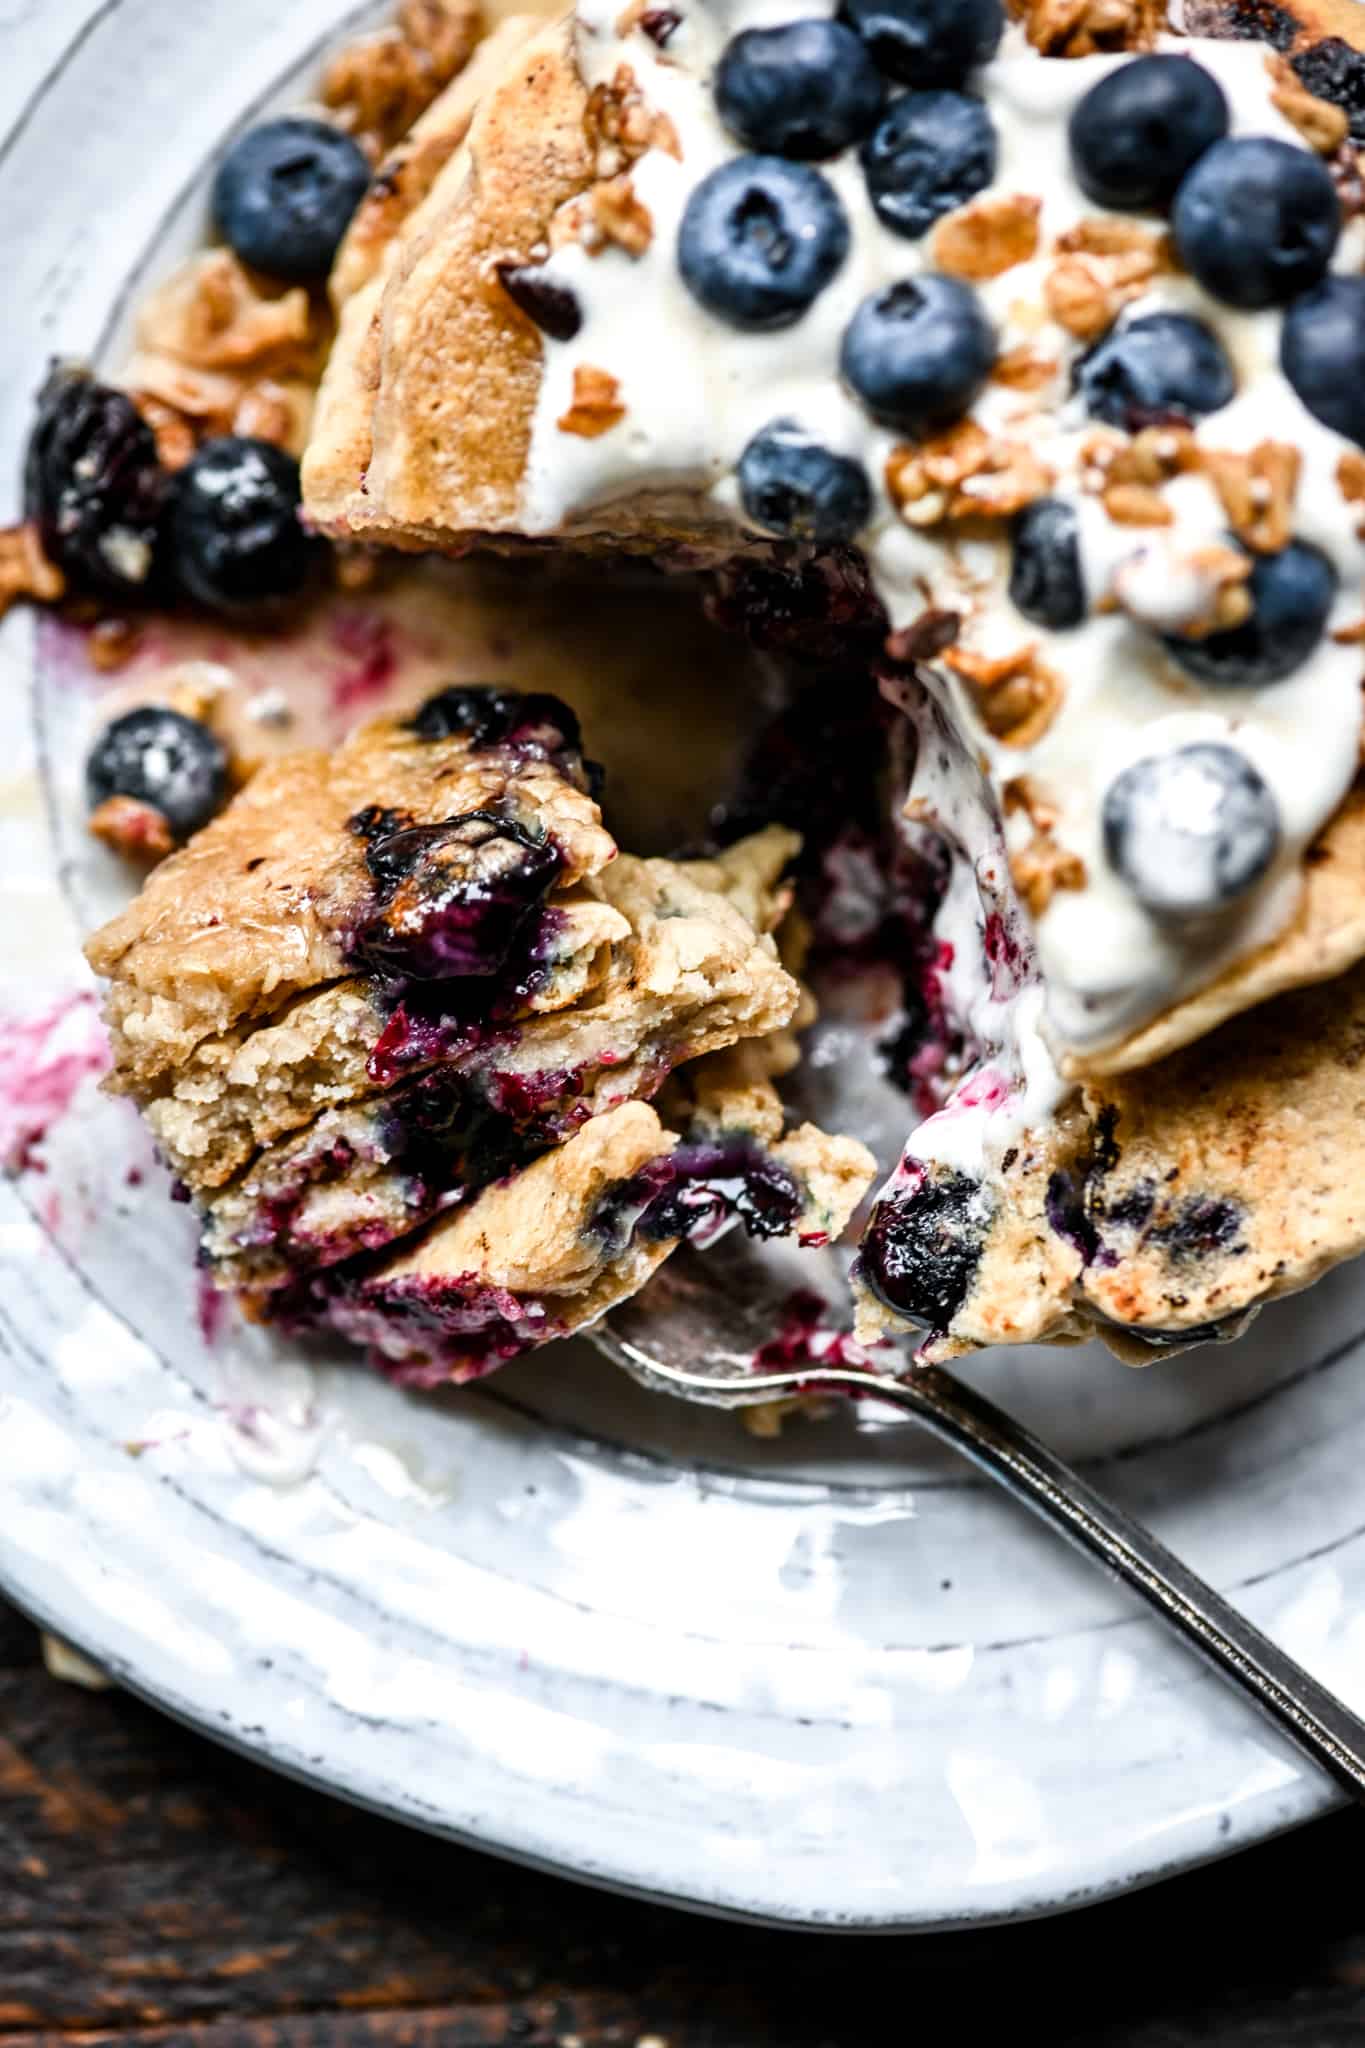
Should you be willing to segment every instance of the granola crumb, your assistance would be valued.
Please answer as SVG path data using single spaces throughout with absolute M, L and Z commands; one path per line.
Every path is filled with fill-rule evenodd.
M 130 796 L 116 795 L 105 800 L 90 815 L 87 828 L 93 836 L 124 856 L 149 863 L 160 861 L 174 850 L 175 841 L 166 817 L 152 805 Z
M 625 417 L 626 409 L 619 401 L 619 382 L 611 374 L 593 366 L 583 365 L 574 370 L 573 403 L 557 422 L 559 430 L 588 438 L 596 438 L 609 431 Z
M 935 230 L 932 247 L 938 269 L 960 278 L 979 281 L 997 277 L 1017 265 L 1032 260 L 1038 251 L 1041 199 L 1029 195 L 1015 194 L 982 198 L 946 217 Z
M 65 594 L 66 582 L 62 570 L 47 557 L 34 522 L 24 522 L 0 531 L 0 618 L 14 603 L 27 600 L 45 604 L 57 603 Z

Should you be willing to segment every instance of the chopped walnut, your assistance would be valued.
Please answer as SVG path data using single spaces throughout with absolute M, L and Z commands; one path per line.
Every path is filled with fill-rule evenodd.
M 620 64 L 610 82 L 597 84 L 590 92 L 585 117 L 586 134 L 595 151 L 598 177 L 611 178 L 654 146 L 679 159 L 681 151 L 676 132 L 668 116 L 654 113 L 640 90 L 630 65 Z
M 1337 483 L 1343 497 L 1350 505 L 1365 508 L 1365 454 L 1354 450 L 1348 450 L 1340 457 L 1336 473 Z M 1365 518 L 1356 529 L 1359 536 L 1365 539 Z
M 113 672 L 125 666 L 137 649 L 141 638 L 140 630 L 132 621 L 119 617 L 108 617 L 98 621 L 87 636 L 87 652 L 92 666 L 101 672 Z
M 0 617 L 15 603 L 26 600 L 53 604 L 64 596 L 66 588 L 65 578 L 60 568 L 47 557 L 36 525 L 30 521 L 0 531 Z
M 1061 706 L 1065 690 L 1060 677 L 1038 659 L 1036 645 L 1031 643 L 1002 657 L 989 657 L 956 646 L 947 650 L 941 659 L 971 687 L 977 712 L 990 734 L 1005 744 L 1021 748 L 1033 745 L 1048 730 Z
M 395 26 L 353 40 L 336 53 L 324 75 L 321 97 L 340 122 L 376 158 L 403 137 L 468 61 L 478 39 L 481 24 L 476 0 L 404 0 Z
M 615 377 L 594 366 L 578 366 L 574 372 L 572 406 L 556 421 L 560 430 L 586 438 L 595 438 L 609 431 L 625 417 L 626 409 L 619 401 L 619 384 Z
M 887 460 L 885 476 L 887 490 L 902 519 L 911 526 L 925 527 L 956 520 L 1009 516 L 1048 491 L 1053 474 L 1021 443 L 991 436 L 969 419 L 924 442 L 896 446 Z
M 1266 57 L 1266 66 L 1274 83 L 1271 99 L 1273 105 L 1299 132 L 1311 148 L 1326 156 L 1333 156 L 1348 139 L 1350 131 L 1349 117 L 1344 109 L 1310 93 L 1285 55 L 1273 52 Z
M 1256 552 L 1275 553 L 1283 549 L 1294 535 L 1293 512 L 1302 463 L 1301 454 L 1292 444 L 1265 440 L 1246 453 L 1205 449 L 1202 463 L 1215 487 L 1229 523 L 1239 539 Z
M 653 221 L 649 210 L 636 196 L 632 181 L 628 175 L 622 175 L 595 186 L 591 199 L 593 220 L 598 232 L 597 249 L 613 242 L 635 258 L 644 255 L 653 237 Z
M 1044 388 L 1056 378 L 1060 367 L 1057 358 L 1036 353 L 1028 344 L 1022 344 L 1006 351 L 998 357 L 991 372 L 991 381 L 1018 391 L 1036 391 Z
M 1192 431 L 1181 426 L 1149 427 L 1130 437 L 1115 429 L 1099 429 L 1088 436 L 1081 449 L 1081 474 L 1086 489 L 1101 496 L 1109 516 L 1118 524 L 1145 526 L 1170 525 L 1174 514 L 1161 495 L 1161 486 L 1176 476 L 1198 466 L 1199 457 Z
M 1150 48 L 1158 33 L 1166 26 L 1167 0 L 1011 0 L 1011 12 L 1025 23 L 1029 42 L 1043 54 L 1071 58 L 1085 56 L 1101 51 L 1140 51 Z
M 1049 833 L 1054 830 L 1059 818 L 1059 811 L 1054 801 L 1047 796 L 1038 780 L 1031 776 L 1014 776 L 1004 784 L 1002 792 L 1002 808 L 1006 818 L 1020 812 L 1026 813 L 1038 832 Z
M 172 472 L 182 469 L 194 454 L 198 439 L 194 420 L 179 407 L 148 391 L 134 390 L 130 395 L 155 436 L 158 456 L 164 468 Z
M 1025 194 L 987 196 L 947 216 L 935 230 L 932 246 L 935 263 L 940 270 L 960 278 L 978 281 L 997 277 L 1017 265 L 1031 260 L 1038 252 L 1041 200 Z
M 152 862 L 160 861 L 174 850 L 175 842 L 166 817 L 151 804 L 127 795 L 114 795 L 97 807 L 88 820 L 88 829 L 92 835 L 126 857 Z
M 211 249 L 194 258 L 146 301 L 138 318 L 138 346 L 155 356 L 168 356 L 193 369 L 212 372 L 251 371 L 257 375 L 314 365 L 324 339 L 306 291 L 296 288 L 268 297 L 228 249 Z
M 1019 895 L 1032 915 L 1037 918 L 1046 910 L 1059 890 L 1082 890 L 1088 881 L 1085 865 L 1078 855 L 1057 845 L 1054 839 L 1045 832 L 1037 832 L 1027 845 L 1010 855 L 1011 875 Z
M 1170 238 L 1132 222 L 1096 218 L 1084 220 L 1057 240 L 1057 257 L 1043 289 L 1047 313 L 1068 332 L 1083 341 L 1095 341 L 1112 326 L 1123 306 L 1144 291 L 1158 272 L 1172 266 Z
M 1171 525 L 1174 520 L 1174 513 L 1157 488 L 1140 483 L 1112 483 L 1103 494 L 1104 508 L 1115 524 L 1149 527 Z

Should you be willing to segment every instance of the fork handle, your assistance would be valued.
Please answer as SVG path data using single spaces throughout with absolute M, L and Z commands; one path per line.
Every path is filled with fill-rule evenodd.
M 1057 1532 L 1140 1594 L 1196 1651 L 1239 1687 L 1295 1744 L 1359 1801 L 1365 1804 L 1365 1723 L 1176 1557 L 1142 1525 L 1092 1489 L 1074 1470 L 993 1403 L 939 1367 L 924 1367 L 895 1382 L 855 1373 L 829 1375 L 832 1380 L 861 1381 L 861 1391 L 899 1406 L 1002 1485 Z

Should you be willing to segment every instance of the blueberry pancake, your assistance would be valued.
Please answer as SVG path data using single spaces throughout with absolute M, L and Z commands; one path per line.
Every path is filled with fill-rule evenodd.
M 1268 1034 L 1256 1128 L 1276 1132 L 1277 1016 L 1295 990 L 1348 977 L 1365 952 L 1359 773 L 1365 599 L 1365 195 L 1355 148 L 1365 137 L 1365 11 L 1352 0 L 1267 8 L 1248 0 L 1027 0 L 851 2 L 794 17 L 695 0 L 657 11 L 586 0 L 513 52 L 447 164 L 347 305 L 304 463 L 305 502 L 324 531 L 399 546 L 560 544 L 713 562 L 742 624 L 748 590 L 825 579 L 913 739 L 905 836 L 939 849 L 926 982 L 909 1007 L 931 1021 L 922 1069 L 933 1078 L 859 1266 L 865 1325 L 926 1330 L 930 1347 L 1079 1333 L 1096 1322 L 1191 1339 L 1358 1248 L 1352 1220 L 1330 1203 L 1304 1240 L 1285 1233 L 1249 1158 L 1239 1196 L 1227 1157 L 1192 1166 L 1191 1200 L 1239 1203 L 1246 1257 L 1156 1206 L 1092 1256 L 1051 1184 L 1078 1177 L 1100 1208 L 1098 1121 L 1115 1111 L 1121 1148 L 1149 1079 L 1168 1109 L 1145 1143 L 1175 1166 L 1184 1087 L 1191 1133 L 1206 1129 L 1205 1041 L 1246 1048 L 1240 1088 Z M 952 1255 L 937 1308 L 895 1281 L 892 1217 L 941 1215 Z M 1213 1281 L 1185 1286 L 1206 1239 Z

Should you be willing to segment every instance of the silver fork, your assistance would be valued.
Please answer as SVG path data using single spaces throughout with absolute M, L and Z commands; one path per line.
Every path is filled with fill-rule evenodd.
M 804 1394 L 842 1393 L 884 1401 L 914 1418 L 995 1481 L 1069 1542 L 1141 1595 L 1166 1623 L 1359 1802 L 1365 1803 L 1365 1723 L 1167 1549 L 1150 1531 L 1098 1493 L 1064 1461 L 994 1404 L 940 1367 L 917 1368 L 897 1380 L 860 1365 L 804 1366 L 796 1370 L 754 1371 L 753 1354 L 780 1323 L 783 1292 L 760 1258 L 727 1246 L 703 1259 L 674 1258 L 642 1295 L 589 1332 L 600 1351 L 649 1389 L 700 1404 L 735 1409 Z

